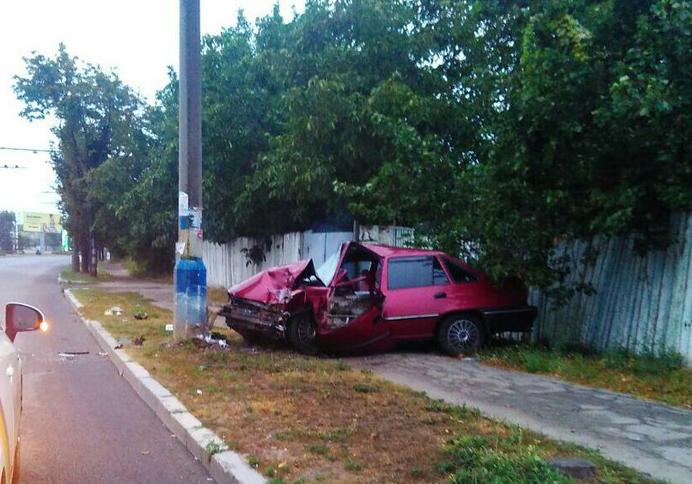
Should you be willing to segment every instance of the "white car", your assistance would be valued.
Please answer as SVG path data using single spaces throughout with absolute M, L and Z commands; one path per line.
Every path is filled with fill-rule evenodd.
M 0 454 L 2 465 L 2 473 L 0 477 L 0 483 L 17 482 L 19 476 L 20 430 L 20 420 L 22 408 L 22 370 L 20 357 L 13 343 L 16 336 L 19 332 L 32 331 L 39 329 L 46 331 L 48 326 L 41 311 L 29 305 L 18 303 L 7 303 L 5 310 L 5 322 L 4 331 L 0 331 L 0 387 Z

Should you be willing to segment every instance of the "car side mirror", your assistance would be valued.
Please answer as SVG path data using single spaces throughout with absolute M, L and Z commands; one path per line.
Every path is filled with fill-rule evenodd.
M 5 310 L 5 332 L 12 342 L 18 332 L 32 331 L 40 329 L 46 331 L 48 327 L 42 312 L 36 308 L 22 303 L 7 303 Z

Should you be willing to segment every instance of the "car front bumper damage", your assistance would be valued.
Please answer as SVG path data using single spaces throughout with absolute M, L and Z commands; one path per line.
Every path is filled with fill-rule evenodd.
M 228 327 L 242 334 L 249 331 L 264 334 L 268 336 L 284 338 L 285 325 L 291 314 L 285 310 L 283 304 L 264 304 L 236 297 L 231 297 L 229 303 L 223 306 L 220 315 L 224 316 Z

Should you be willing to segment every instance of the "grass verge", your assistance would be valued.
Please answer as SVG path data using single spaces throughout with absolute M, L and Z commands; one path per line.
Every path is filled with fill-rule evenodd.
M 114 337 L 145 338 L 143 346 L 129 346 L 125 350 L 173 393 L 207 426 L 221 436 L 229 447 L 245 455 L 249 463 L 275 482 L 535 482 L 572 482 L 546 465 L 546 459 L 555 456 L 575 456 L 589 459 L 597 465 L 597 481 L 612 483 L 650 482 L 638 473 L 605 459 L 596 452 L 550 440 L 537 434 L 487 419 L 474 410 L 449 405 L 404 387 L 389 383 L 367 372 L 353 370 L 340 360 L 305 357 L 280 348 L 257 348 L 245 346 L 241 338 L 230 330 L 223 333 L 229 339 L 229 348 L 203 347 L 191 341 L 176 345 L 163 327 L 171 321 L 171 313 L 151 305 L 139 295 L 130 293 L 106 293 L 91 288 L 74 291 L 85 307 L 81 310 L 85 317 L 100 320 Z M 126 310 L 122 316 L 104 316 L 104 310 L 116 304 Z M 143 309 L 149 314 L 148 320 L 135 320 L 132 313 Z
M 78 272 L 74 272 L 71 268 L 67 268 L 61 271 L 61 277 L 67 284 L 86 284 L 98 282 L 103 282 L 112 280 L 112 276 L 104 270 L 99 265 L 99 269 L 97 273 L 98 274 L 96 278 L 88 274 Z
M 685 408 L 692 409 L 692 369 L 683 366 L 681 355 L 673 353 L 658 355 L 647 353 L 637 355 L 623 349 L 609 350 L 600 354 L 588 349 L 577 347 L 548 348 L 543 346 L 508 343 L 504 343 L 483 350 L 478 356 L 485 363 L 500 367 L 535 373 L 551 375 L 573 382 L 630 394 Z

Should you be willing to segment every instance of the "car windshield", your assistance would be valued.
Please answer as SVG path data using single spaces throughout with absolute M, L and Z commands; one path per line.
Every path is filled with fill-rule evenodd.
M 340 251 L 336 251 L 321 265 L 316 270 L 317 275 L 322 282 L 326 285 L 329 285 L 336 271 L 340 255 Z

